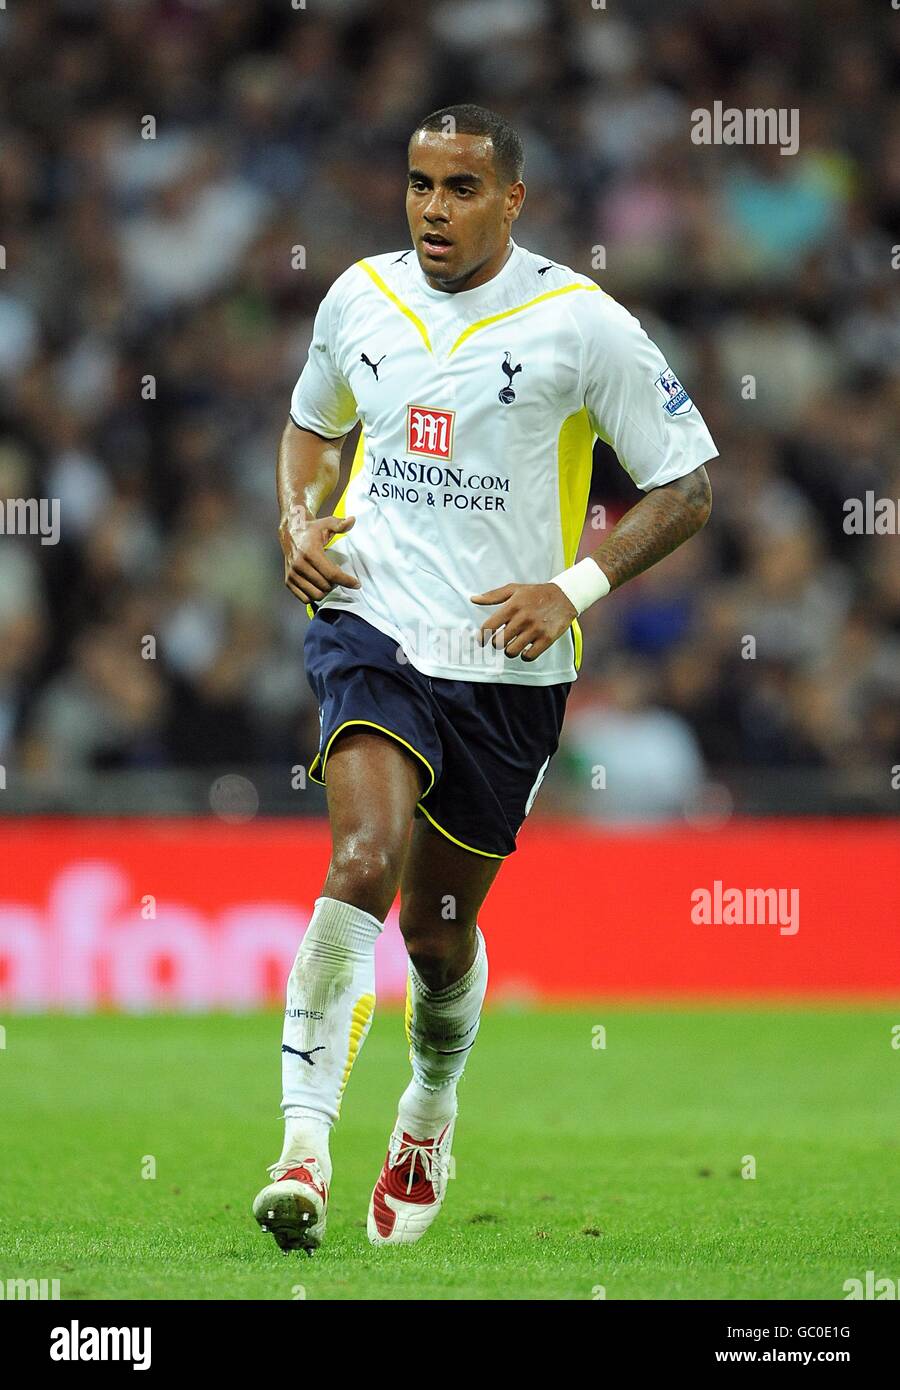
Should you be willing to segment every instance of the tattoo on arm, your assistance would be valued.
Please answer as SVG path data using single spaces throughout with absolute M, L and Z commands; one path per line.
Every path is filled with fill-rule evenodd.
M 701 466 L 690 474 L 654 489 L 639 500 L 621 519 L 590 557 L 604 570 L 613 590 L 648 569 L 676 549 L 704 526 L 711 512 L 711 488 L 705 468 Z

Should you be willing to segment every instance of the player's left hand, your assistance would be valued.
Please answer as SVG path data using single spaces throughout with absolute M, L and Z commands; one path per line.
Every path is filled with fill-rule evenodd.
M 549 582 L 538 584 L 507 584 L 470 598 L 476 604 L 501 604 L 480 627 L 479 636 L 482 645 L 489 639 L 495 648 L 503 648 L 509 658 L 521 656 L 522 661 L 532 661 L 541 655 L 569 628 L 578 611 L 556 583 Z M 502 627 L 503 631 L 499 642 L 496 635 Z

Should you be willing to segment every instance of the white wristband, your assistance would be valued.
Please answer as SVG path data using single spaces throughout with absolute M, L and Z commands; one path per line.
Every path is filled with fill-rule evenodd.
M 590 605 L 610 592 L 610 584 L 606 575 L 593 559 L 587 557 L 565 571 L 554 577 L 549 581 L 559 586 L 575 607 L 579 615 Z

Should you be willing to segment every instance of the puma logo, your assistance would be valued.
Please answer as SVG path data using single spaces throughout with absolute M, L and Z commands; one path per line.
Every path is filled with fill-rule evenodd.
M 311 1066 L 315 1065 L 312 1059 L 312 1054 L 321 1050 L 325 1050 L 324 1045 L 318 1046 L 307 1051 L 294 1049 L 288 1045 L 282 1044 L 282 1053 L 290 1053 L 300 1057 Z
M 386 354 L 383 355 L 378 361 L 374 363 L 369 359 L 365 353 L 362 353 L 360 360 L 372 369 L 376 380 L 378 380 L 378 367 L 385 358 Z

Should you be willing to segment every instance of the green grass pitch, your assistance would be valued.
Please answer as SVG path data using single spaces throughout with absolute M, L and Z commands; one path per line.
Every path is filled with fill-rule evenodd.
M 848 1277 L 900 1277 L 896 1237 L 900 1213 L 900 1053 L 890 1045 L 896 1009 L 613 1008 L 601 1005 L 575 1011 L 496 1008 L 487 1013 L 460 1092 L 455 1171 L 444 1213 L 416 1247 L 373 1250 L 365 1234 L 366 1207 L 408 1071 L 400 1011 L 381 1009 L 351 1079 L 332 1146 L 335 1168 L 327 1241 L 315 1257 L 281 1254 L 250 1218 L 250 1202 L 279 1150 L 279 1016 L 10 1017 L 0 1060 L 0 1278 L 59 1278 L 62 1299 L 164 1299 L 563 1300 L 618 1299 L 841 1299 Z M 756 1178 L 741 1178 L 747 1155 L 756 1161 Z M 606 1028 L 605 1047 L 593 1046 L 597 1023 Z

